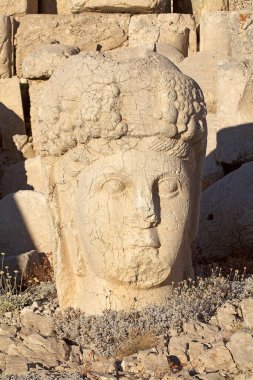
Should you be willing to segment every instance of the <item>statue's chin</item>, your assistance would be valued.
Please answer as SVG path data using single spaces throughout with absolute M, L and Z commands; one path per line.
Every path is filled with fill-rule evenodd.
M 141 247 L 137 248 L 126 250 L 120 256 L 119 252 L 115 253 L 104 262 L 103 270 L 98 273 L 95 267 L 94 270 L 100 278 L 102 277 L 109 282 L 115 283 L 116 282 L 124 286 L 129 286 L 132 288 L 146 289 L 159 286 L 167 280 L 171 272 L 171 267 L 167 260 L 166 262 L 160 259 L 158 249 L 149 247 Z

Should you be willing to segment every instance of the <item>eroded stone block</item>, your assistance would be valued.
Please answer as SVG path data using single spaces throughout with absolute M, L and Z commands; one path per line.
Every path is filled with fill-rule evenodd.
M 70 0 L 70 11 L 73 13 L 79 13 L 87 11 L 112 12 L 142 13 L 151 12 L 162 12 L 166 10 L 167 0 Z
M 133 48 L 141 46 L 147 46 L 152 48 L 157 44 L 166 44 L 175 48 L 186 57 L 188 52 L 196 52 L 197 41 L 196 40 L 196 31 L 194 19 L 191 15 L 167 14 L 138 15 L 131 17 L 129 28 L 129 47 Z
M 201 18 L 204 13 L 212 11 L 225 11 L 229 10 L 229 0 L 174 0 L 173 5 L 173 11 L 176 13 L 189 13 L 194 15 L 197 24 L 199 24 Z
M 9 157 L 16 158 L 17 156 L 17 150 L 15 145 L 13 141 L 13 136 L 17 134 L 26 134 L 24 119 L 23 108 L 21 96 L 20 86 L 19 79 L 16 77 L 6 79 L 1 79 L 0 82 L 0 134 L 1 136 L 3 149 Z
M 82 51 L 109 50 L 114 49 L 120 46 L 127 40 L 128 34 L 128 28 L 130 16 L 121 14 L 110 14 L 87 13 L 74 16 L 70 15 L 28 15 L 22 19 L 16 37 L 17 61 L 17 75 L 22 76 L 22 64 L 24 60 L 29 54 L 43 45 L 47 44 L 51 44 L 56 42 L 65 45 L 74 46 Z
M 10 193 L 14 193 L 20 190 L 33 190 L 44 193 L 44 184 L 43 184 L 41 168 L 40 161 L 40 157 L 34 157 L 7 167 L 2 178 L 1 183 L 1 194 L 3 197 Z
M 201 50 L 219 50 L 228 54 L 235 58 L 240 60 L 253 58 L 253 11 L 241 10 L 242 11 L 226 12 L 211 12 L 203 15 L 200 28 L 201 32 Z
M 12 23 L 10 17 L 6 16 L 0 16 L 0 78 L 7 78 L 11 77 L 13 69 L 13 52 L 12 31 Z
M 252 144 L 253 134 L 253 74 L 251 62 L 239 62 L 232 59 L 228 59 L 219 65 L 218 70 L 217 93 L 217 125 L 218 129 L 217 140 L 217 151 L 216 156 L 218 161 L 228 164 L 234 164 L 253 160 L 253 148 Z
M 253 1 L 251 0 L 229 0 L 229 9 L 230 11 L 237 10 L 241 10 L 241 9 L 253 7 Z
M 30 104 L 31 128 L 33 140 L 33 149 L 36 155 L 40 154 L 39 153 L 40 135 L 39 131 L 38 118 L 38 111 L 40 103 L 40 98 L 44 89 L 48 82 L 44 81 L 37 80 L 35 81 L 29 81 L 29 92 Z
M 199 85 L 203 91 L 208 112 L 213 113 L 217 112 L 217 86 L 218 64 L 226 55 L 225 53 L 214 51 L 202 51 L 188 57 L 178 64 L 178 66 L 183 73 L 189 76 L 195 80 Z
M 253 163 L 251 162 L 244 165 L 240 168 L 227 175 L 204 191 L 201 198 L 200 217 L 198 240 L 198 244 L 200 251 L 200 257 L 214 260 L 218 258 L 244 253 L 245 254 L 252 252 L 253 237 L 253 186 L 252 182 L 253 170 Z
M 44 45 L 33 51 L 24 59 L 22 66 L 22 73 L 24 78 L 37 79 L 47 79 L 53 74 L 54 70 L 62 65 L 66 59 L 73 55 L 79 54 L 79 49 L 69 46 L 57 44 L 51 44 L 49 45 Z
M 0 212 L 1 216 L 0 221 L 0 250 L 8 255 L 16 255 L 33 250 L 40 252 L 50 253 L 53 249 L 52 239 L 50 225 L 50 221 L 48 213 L 46 201 L 44 195 L 41 193 L 29 190 L 24 190 L 13 194 L 9 194 L 0 201 Z
M 0 14 L 8 16 L 12 16 L 21 17 L 27 14 L 36 13 L 38 12 L 38 0 L 1 0 L 0 3 Z

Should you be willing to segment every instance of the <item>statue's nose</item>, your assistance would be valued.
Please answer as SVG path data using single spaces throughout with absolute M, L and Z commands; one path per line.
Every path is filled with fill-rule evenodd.
M 136 214 L 138 219 L 139 225 L 139 227 L 144 228 L 154 227 L 158 222 L 158 218 L 156 214 L 154 201 L 153 198 L 152 190 L 150 187 L 146 186 L 145 188 L 137 189 L 136 196 L 136 203 L 135 201 L 136 209 Z

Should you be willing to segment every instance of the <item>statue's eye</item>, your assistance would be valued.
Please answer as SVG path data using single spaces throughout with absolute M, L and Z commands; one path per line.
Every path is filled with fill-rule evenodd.
M 104 183 L 103 188 L 104 189 L 110 194 L 120 193 L 124 191 L 126 186 L 125 186 L 124 182 L 119 179 L 114 178 L 109 180 Z
M 172 197 L 178 194 L 180 187 L 178 180 L 175 178 L 165 178 L 160 180 L 158 185 L 159 189 L 159 193 L 160 197 L 169 198 L 167 197 Z

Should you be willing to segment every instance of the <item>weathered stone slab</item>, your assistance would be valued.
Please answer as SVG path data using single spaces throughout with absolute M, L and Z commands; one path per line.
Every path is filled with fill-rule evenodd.
M 216 114 L 207 114 L 207 124 L 208 130 L 207 147 L 206 156 L 202 181 L 202 190 L 206 189 L 211 185 L 216 182 L 224 176 L 224 172 L 221 164 L 216 161 L 216 149 L 217 143 L 216 139 L 217 135 L 217 119 Z
M 177 65 L 183 73 L 189 76 L 195 80 L 199 85 L 203 91 L 208 112 L 215 113 L 217 108 L 217 96 L 216 92 L 218 67 L 218 63 L 223 59 L 225 55 L 221 52 L 213 51 L 201 51 L 185 59 Z
M 40 98 L 44 89 L 47 84 L 47 82 L 46 81 L 42 81 L 36 80 L 38 81 L 29 81 L 29 93 L 30 101 L 31 109 L 30 107 L 31 123 L 31 127 L 33 139 L 33 148 L 36 155 L 40 154 L 39 153 L 40 136 L 39 135 L 38 114 L 38 110 L 40 103 Z
M 8 255 L 15 255 L 33 250 L 47 253 L 53 251 L 50 224 L 50 220 L 48 214 L 46 202 L 43 194 L 35 191 L 26 190 L 24 191 L 20 191 L 14 194 L 9 194 L 0 201 L 0 250 Z
M 219 50 L 240 60 L 253 58 L 253 11 L 245 10 L 229 12 L 211 12 L 203 15 L 200 28 L 201 32 L 201 50 Z
M 11 193 L 16 192 L 20 190 L 34 190 L 40 192 L 44 192 L 44 185 L 42 177 L 41 167 L 40 162 L 40 158 L 38 155 L 37 157 L 31 158 L 24 161 L 19 162 L 13 165 L 8 166 L 5 171 L 1 181 L 1 194 L 3 197 Z
M 200 212 L 200 218 L 198 238 L 198 243 L 201 258 L 210 258 L 214 259 L 243 253 L 252 252 L 253 240 L 253 185 L 252 181 L 253 173 L 253 163 L 251 162 L 244 165 L 240 168 L 227 175 L 222 179 L 212 185 L 202 193 Z
M 196 31 L 194 19 L 191 15 L 169 14 L 154 14 L 150 15 L 138 15 L 131 17 L 129 28 L 129 47 L 133 48 L 141 46 L 147 46 L 152 48 L 157 44 L 166 44 L 175 48 L 185 56 L 187 56 L 188 52 L 196 52 L 197 45 L 196 36 Z
M 51 44 L 49 45 L 44 45 L 33 51 L 27 56 L 23 62 L 22 67 L 22 73 L 24 78 L 37 79 L 48 79 L 53 73 L 55 69 L 59 67 L 64 63 L 66 59 L 73 55 L 79 54 L 79 49 L 69 46 L 57 44 Z
M 57 42 L 61 44 L 77 47 L 82 51 L 95 51 L 96 49 L 109 50 L 119 47 L 127 40 L 130 15 L 114 14 L 84 13 L 79 15 L 28 15 L 22 19 L 16 37 L 17 61 L 17 75 L 22 76 L 22 63 L 27 56 L 36 49 L 45 44 L 49 44 Z
M 73 13 L 79 13 L 87 11 L 112 12 L 142 13 L 159 12 L 164 12 L 167 4 L 167 0 L 70 0 L 70 11 Z
M 253 7 L 253 1 L 251 0 L 229 0 L 229 9 L 230 11 L 237 10 L 241 10 L 241 9 Z
M 19 79 L 16 77 L 12 77 L 14 78 L 2 79 L 0 81 L 0 134 L 2 139 L 2 143 L 3 149 L 7 155 L 15 159 L 17 155 L 17 150 L 13 141 L 13 136 L 17 134 L 24 134 L 26 133 L 24 121 L 23 107 L 22 103 L 20 87 Z
M 27 14 L 36 13 L 38 12 L 38 0 L 1 0 L 0 5 L 0 14 L 8 16 L 12 16 L 21 17 Z
M 194 15 L 197 24 L 199 24 L 202 15 L 207 12 L 214 11 L 225 11 L 229 10 L 229 0 L 174 0 L 173 7 L 173 11 L 176 13 L 189 13 Z
M 253 135 L 253 74 L 252 67 L 250 62 L 239 62 L 229 59 L 219 65 L 217 77 L 217 124 L 218 128 L 217 141 L 217 148 L 216 157 L 219 162 L 230 164 L 245 162 L 253 160 L 253 147 L 252 143 Z
M 233 358 L 235 362 L 239 368 L 245 371 L 246 370 L 253 369 L 253 337 L 251 333 L 249 332 L 242 331 L 238 331 L 234 334 L 233 334 L 230 340 L 226 345 L 232 354 Z
M 0 16 L 0 78 L 7 78 L 11 77 L 13 68 L 12 69 L 13 61 L 13 54 L 12 31 L 12 25 L 10 17 L 6 16 Z

